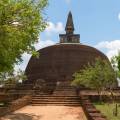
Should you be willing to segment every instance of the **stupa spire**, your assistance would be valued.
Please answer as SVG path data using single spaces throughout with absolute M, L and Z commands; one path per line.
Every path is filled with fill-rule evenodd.
M 73 21 L 72 14 L 73 13 L 69 12 L 66 25 L 65 29 L 66 33 L 67 34 L 61 34 L 59 35 L 60 39 L 60 43 L 80 43 L 80 35 L 78 34 L 74 34 L 74 25 Z
M 73 19 L 71 11 L 70 11 L 68 15 L 66 26 L 65 28 L 66 34 L 73 34 L 74 32 L 74 26 Z

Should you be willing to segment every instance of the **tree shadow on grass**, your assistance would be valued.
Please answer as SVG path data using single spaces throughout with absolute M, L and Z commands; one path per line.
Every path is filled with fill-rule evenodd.
M 43 116 L 38 116 L 33 114 L 19 113 L 14 113 L 9 115 L 3 116 L 5 117 L 0 120 L 41 120 L 39 119 Z

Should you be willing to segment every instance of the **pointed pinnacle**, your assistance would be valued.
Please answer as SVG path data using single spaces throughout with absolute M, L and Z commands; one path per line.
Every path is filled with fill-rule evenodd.
M 74 27 L 72 15 L 71 10 L 68 15 L 67 21 L 65 29 L 66 33 L 73 33 L 74 31 Z

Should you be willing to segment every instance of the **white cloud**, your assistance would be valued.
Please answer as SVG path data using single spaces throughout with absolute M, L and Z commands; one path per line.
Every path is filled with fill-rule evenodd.
M 112 41 L 103 41 L 97 44 L 95 47 L 101 50 L 104 49 L 106 51 L 106 55 L 107 55 L 109 59 L 113 56 L 117 55 L 119 50 L 120 50 L 120 40 L 114 40 Z
M 23 61 L 20 65 L 16 65 L 15 68 L 16 71 L 20 69 L 22 70 L 26 70 L 25 69 L 28 63 L 31 56 L 32 55 L 30 55 L 26 53 L 25 52 L 22 56 Z M 44 40 L 46 41 L 38 40 L 40 41 L 36 44 L 35 45 L 36 50 L 38 50 L 45 47 L 50 46 L 55 44 L 55 42 L 51 40 Z
M 44 40 L 46 41 L 38 40 L 40 41 L 36 44 L 35 45 L 36 50 L 38 50 L 45 47 L 50 46 L 55 44 L 55 42 L 51 40 Z
M 71 2 L 71 0 L 65 0 L 67 4 L 70 4 Z
M 120 12 L 118 15 L 118 19 L 120 20 Z
M 16 65 L 15 67 L 15 71 L 18 71 L 20 69 L 21 70 L 25 70 L 26 67 L 28 63 L 31 56 L 30 54 L 24 53 L 22 56 L 23 61 L 20 65 Z
M 64 27 L 62 22 L 59 22 L 55 24 L 51 22 L 48 22 L 48 26 L 45 31 L 45 33 L 46 31 L 49 36 L 51 33 L 59 33 L 64 31 Z

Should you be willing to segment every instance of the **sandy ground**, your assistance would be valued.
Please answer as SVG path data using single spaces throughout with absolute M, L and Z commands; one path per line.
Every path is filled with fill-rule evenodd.
M 58 106 L 27 106 L 9 115 L 7 115 L 1 118 L 0 120 L 86 120 L 84 113 L 81 107 L 74 107 Z

